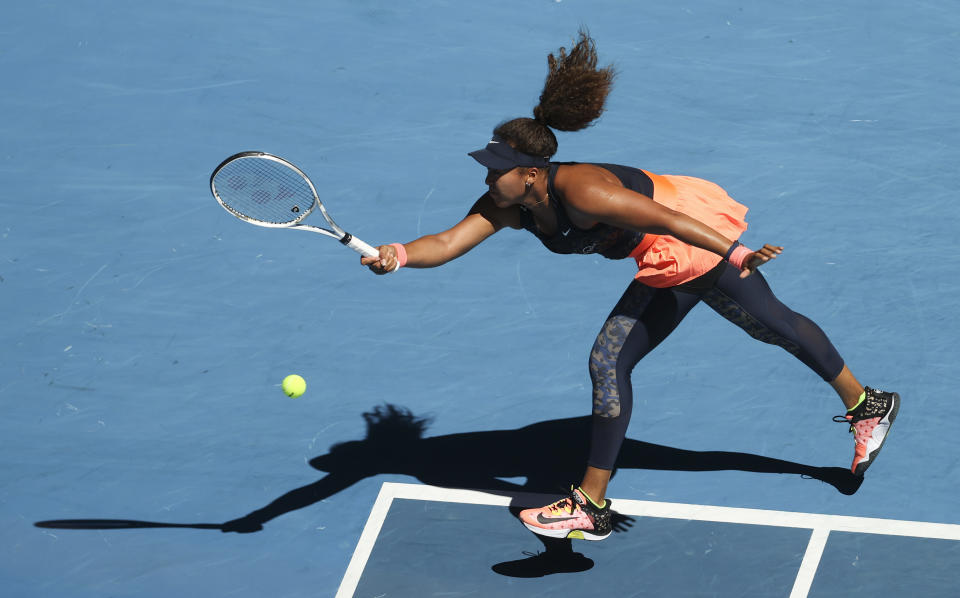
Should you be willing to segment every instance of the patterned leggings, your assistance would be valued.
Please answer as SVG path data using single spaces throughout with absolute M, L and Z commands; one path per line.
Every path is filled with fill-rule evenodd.
M 596 468 L 612 469 L 625 436 L 631 415 L 633 399 L 630 375 L 635 365 L 671 333 L 691 309 L 701 300 L 721 315 L 738 326 L 755 339 L 784 348 L 827 381 L 833 381 L 841 372 L 844 362 L 825 334 L 815 323 L 785 306 L 777 299 L 759 271 L 744 279 L 739 278 L 739 270 L 722 261 L 715 269 L 690 283 L 670 288 L 653 288 L 634 281 L 628 288 L 607 319 L 591 351 L 589 366 L 593 388 L 592 444 L 588 464 Z

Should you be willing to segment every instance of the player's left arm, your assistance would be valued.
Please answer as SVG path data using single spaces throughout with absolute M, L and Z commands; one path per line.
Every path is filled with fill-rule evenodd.
M 577 177 L 567 181 L 562 191 L 563 195 L 570 207 L 592 220 L 639 232 L 672 236 L 685 243 L 724 256 L 735 242 L 700 221 L 655 202 L 650 198 L 600 177 Z M 783 251 L 782 247 L 767 244 L 744 261 L 745 276 Z

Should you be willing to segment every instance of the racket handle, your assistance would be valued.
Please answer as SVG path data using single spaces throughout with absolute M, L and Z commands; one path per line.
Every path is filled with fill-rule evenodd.
M 345 233 L 344 237 L 340 239 L 340 242 L 350 248 L 366 257 L 374 258 L 379 257 L 379 251 L 361 240 L 354 237 L 350 233 Z

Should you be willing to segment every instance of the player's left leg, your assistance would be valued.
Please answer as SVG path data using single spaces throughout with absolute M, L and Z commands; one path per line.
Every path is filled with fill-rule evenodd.
M 703 301 L 716 311 L 754 338 L 763 342 L 780 346 L 798 358 L 832 386 L 848 409 L 846 414 L 834 419 L 849 423 L 855 438 L 855 456 L 850 471 L 861 476 L 873 462 L 886 439 L 890 426 L 896 418 L 900 404 L 899 394 L 863 387 L 856 379 L 822 329 L 806 317 L 791 310 L 776 298 L 763 276 L 758 272 L 744 279 L 739 278 L 739 271 L 728 265 L 712 290 L 703 295 Z

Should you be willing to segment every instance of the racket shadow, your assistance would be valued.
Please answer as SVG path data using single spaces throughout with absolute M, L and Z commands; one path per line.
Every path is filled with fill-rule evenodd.
M 364 439 L 335 444 L 326 454 L 312 458 L 308 464 L 327 475 L 310 484 L 291 490 L 268 504 L 241 517 L 221 523 L 164 523 L 119 519 L 80 519 L 41 521 L 33 525 L 44 528 L 105 530 L 116 529 L 171 528 L 207 529 L 239 533 L 258 532 L 272 519 L 324 500 L 362 480 L 382 474 L 408 475 L 426 484 L 442 487 L 481 490 L 514 498 L 513 514 L 521 507 L 516 496 L 565 492 L 563 484 L 577 481 L 581 477 L 589 450 L 590 416 L 544 421 L 516 429 L 479 431 L 430 437 L 425 436 L 431 419 L 417 416 L 405 408 L 387 404 L 364 414 L 368 430 Z M 847 496 L 856 493 L 863 480 L 843 468 L 813 466 L 746 453 L 715 451 L 695 451 L 649 443 L 629 438 L 624 443 L 613 474 L 623 468 L 696 472 L 732 470 L 760 473 L 796 475 L 826 483 Z M 521 576 L 530 576 L 554 566 L 561 570 L 587 566 L 586 560 L 574 558 L 568 541 L 544 542 L 546 557 L 534 555 L 526 568 L 518 562 L 495 566 Z M 620 515 L 615 521 L 615 532 L 626 532 L 633 520 Z M 522 485 L 503 478 L 524 478 Z
M 222 530 L 222 524 L 184 524 L 115 519 L 70 519 L 66 520 L 60 520 L 42 521 L 34 523 L 35 527 L 44 528 L 81 530 L 108 530 L 131 529 L 160 528 L 176 528 L 199 529 Z

